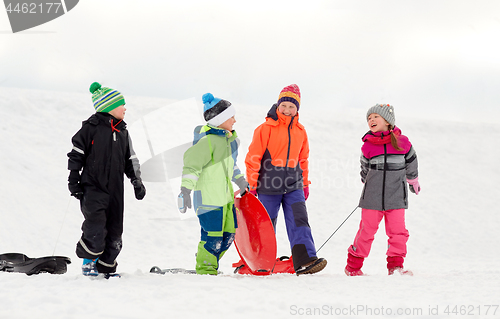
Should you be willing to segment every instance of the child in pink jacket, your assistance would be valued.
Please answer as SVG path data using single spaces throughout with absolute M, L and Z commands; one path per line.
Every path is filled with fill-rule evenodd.
M 367 113 L 367 121 L 370 130 L 362 138 L 363 142 L 361 160 L 361 179 L 364 185 L 359 205 L 362 209 L 362 215 L 359 229 L 353 243 L 348 250 L 348 257 L 345 272 L 347 276 L 355 276 L 364 275 L 361 270 L 364 258 L 368 257 L 375 234 L 377 232 L 380 221 L 385 218 L 386 233 L 388 237 L 387 265 L 389 276 L 396 272 L 408 275 L 412 275 L 411 271 L 403 269 L 404 258 L 407 252 L 406 245 L 409 235 L 408 231 L 405 226 L 405 211 L 408 207 L 408 183 L 410 191 L 418 195 L 420 190 L 418 179 L 418 167 L 417 156 L 408 138 L 401 134 L 401 130 L 395 126 L 395 118 L 393 106 L 386 104 L 381 105 L 377 104 L 369 109 Z

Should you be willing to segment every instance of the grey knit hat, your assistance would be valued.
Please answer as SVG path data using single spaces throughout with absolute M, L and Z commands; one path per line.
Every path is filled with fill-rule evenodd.
M 384 118 L 388 123 L 394 127 L 395 125 L 395 117 L 394 108 L 392 105 L 386 104 L 375 104 L 377 105 L 371 107 L 368 111 L 366 117 L 368 121 L 368 119 L 369 115 L 374 113 L 378 114 Z

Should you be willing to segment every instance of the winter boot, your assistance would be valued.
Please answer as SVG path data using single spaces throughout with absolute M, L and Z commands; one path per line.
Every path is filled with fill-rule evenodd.
M 348 254 L 347 264 L 344 271 L 347 276 L 362 276 L 365 274 L 361 271 L 362 265 L 363 267 L 364 258 L 360 257 L 357 257 L 349 253 Z
M 387 261 L 388 275 L 392 275 L 396 273 L 398 273 L 401 275 L 413 276 L 413 272 L 409 270 L 404 270 L 403 266 L 404 258 L 400 256 L 387 256 Z
M 97 259 L 83 259 L 82 272 L 83 275 L 88 276 L 97 276 L 98 274 L 96 263 Z
M 296 271 L 297 276 L 299 275 L 316 273 L 322 270 L 326 267 L 327 263 L 327 261 L 323 258 L 316 258 L 316 259 L 298 268 Z
M 198 251 L 196 255 L 196 273 L 203 275 L 218 275 L 218 257 L 208 251 L 205 247 L 205 241 L 200 241 L 198 247 Z
M 360 270 L 349 271 L 347 266 L 344 270 L 345 274 L 348 276 L 362 276 L 366 275 L 362 272 L 362 270 L 358 269 Z
M 413 276 L 413 272 L 410 270 L 404 270 L 404 269 L 400 267 L 398 267 L 394 268 L 388 269 L 388 275 L 392 275 L 396 273 L 399 273 L 400 275 Z

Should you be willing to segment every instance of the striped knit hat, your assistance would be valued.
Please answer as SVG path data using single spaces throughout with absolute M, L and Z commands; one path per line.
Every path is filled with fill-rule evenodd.
M 125 105 L 125 100 L 122 94 L 119 92 L 110 88 L 103 87 L 97 82 L 93 82 L 89 90 L 92 94 L 92 99 L 96 112 L 108 112 L 122 105 Z
M 230 102 L 219 98 L 214 97 L 211 93 L 207 93 L 202 96 L 202 100 L 204 104 L 204 117 L 207 122 L 211 125 L 217 127 L 223 123 L 227 120 L 235 115 L 235 109 Z
M 295 84 L 294 84 L 284 87 L 280 93 L 277 104 L 279 106 L 281 102 L 285 102 L 286 101 L 291 102 L 295 104 L 297 108 L 297 110 L 299 110 L 300 102 L 300 91 L 299 87 Z
M 385 119 L 388 123 L 394 127 L 395 125 L 395 117 L 394 108 L 392 105 L 386 104 L 375 104 L 377 105 L 371 107 L 368 111 L 366 117 L 368 121 L 368 119 L 369 115 L 374 113 L 378 114 Z

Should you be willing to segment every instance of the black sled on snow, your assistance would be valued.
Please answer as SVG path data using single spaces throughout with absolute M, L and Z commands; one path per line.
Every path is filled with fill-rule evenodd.
M 35 274 L 43 273 L 60 274 L 66 273 L 67 269 L 67 264 L 71 263 L 70 258 L 61 256 L 52 256 L 35 258 L 31 258 L 23 254 L 17 253 L 7 253 L 3 254 L 0 254 L 0 271 L 9 272 L 25 273 L 29 276 Z

